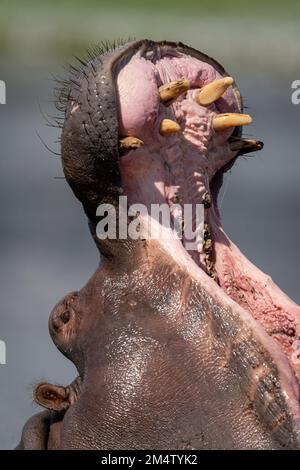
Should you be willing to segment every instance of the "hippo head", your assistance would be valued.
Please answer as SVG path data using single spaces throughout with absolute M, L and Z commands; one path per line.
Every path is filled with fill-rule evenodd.
M 65 109 L 62 137 L 62 160 L 67 181 L 82 204 L 88 219 L 91 233 L 101 254 L 101 261 L 98 269 L 82 290 L 67 295 L 52 311 L 49 322 L 50 332 L 55 344 L 76 366 L 79 377 L 68 387 L 41 383 L 34 391 L 35 400 L 47 410 L 31 418 L 25 426 L 19 448 L 32 449 L 267 449 L 300 448 L 299 367 L 298 346 L 300 310 L 268 277 L 246 259 L 222 229 L 217 200 L 223 174 L 241 154 L 262 149 L 262 142 L 241 138 L 242 126 L 251 123 L 251 117 L 242 113 L 242 100 L 234 81 L 215 60 L 183 44 L 143 40 L 119 45 L 96 53 L 75 72 L 63 92 Z M 111 237 L 108 214 L 116 215 Z M 159 236 L 149 238 L 149 225 L 154 226 Z M 153 206 L 162 210 L 157 218 L 152 215 Z M 169 215 L 169 224 L 161 216 L 164 212 Z M 138 224 L 132 208 L 139 213 Z M 196 208 L 200 208 L 202 217 L 198 218 Z M 128 215 L 124 230 L 123 215 Z

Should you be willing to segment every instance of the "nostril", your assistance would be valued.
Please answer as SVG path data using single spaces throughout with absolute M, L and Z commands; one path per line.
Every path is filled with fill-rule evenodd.
M 51 337 L 58 349 L 69 357 L 73 354 L 79 326 L 81 319 L 81 309 L 80 305 L 81 303 L 79 297 L 78 292 L 74 292 L 69 294 L 57 304 L 51 313 L 48 324 Z
M 71 317 L 70 312 L 69 310 L 65 310 L 61 315 L 61 319 L 64 324 L 67 324 L 69 322 L 70 318 Z
M 64 325 L 68 324 L 71 318 L 71 313 L 69 309 L 59 310 L 60 310 L 56 311 L 52 314 L 51 323 L 52 327 L 57 333 Z
M 49 319 L 49 331 L 52 339 L 57 348 L 65 355 L 74 362 L 76 354 L 76 340 L 78 336 L 78 330 L 80 319 L 75 310 L 69 306 L 64 303 L 58 306 L 52 313 Z
M 73 292 L 67 295 L 54 309 L 51 314 L 49 320 L 49 324 L 50 330 L 54 331 L 55 333 L 59 333 L 73 318 L 75 321 L 75 310 L 77 303 L 74 302 L 78 297 L 78 292 Z

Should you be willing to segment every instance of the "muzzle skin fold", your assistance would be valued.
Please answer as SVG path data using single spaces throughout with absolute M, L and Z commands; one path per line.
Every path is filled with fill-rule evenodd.
M 240 155 L 261 150 L 264 144 L 256 139 L 242 139 L 242 127 L 252 123 L 252 118 L 243 112 L 242 99 L 234 80 L 217 62 L 206 55 L 181 43 L 142 40 L 118 45 L 91 56 L 71 78 L 63 92 L 64 122 L 62 133 L 62 160 L 65 176 L 75 195 L 81 202 L 101 258 L 98 269 L 79 292 L 70 293 L 54 307 L 49 320 L 50 335 L 58 349 L 76 365 L 78 376 L 70 386 L 59 386 L 43 382 L 34 389 L 34 400 L 47 410 L 30 419 L 24 428 L 18 449 L 300 449 L 299 365 L 294 359 L 294 345 L 300 336 L 300 309 L 267 276 L 249 262 L 223 231 L 217 199 L 223 173 L 229 169 Z M 158 239 L 142 238 L 135 240 L 129 238 L 101 239 L 97 236 L 97 210 L 100 204 L 113 204 L 118 216 L 120 196 L 127 196 L 128 205 L 143 204 L 148 210 L 142 222 L 151 222 L 151 204 L 165 204 L 170 210 L 171 227 L 161 227 L 164 236 Z M 185 204 L 204 206 L 204 245 L 189 250 L 187 230 L 180 209 Z M 177 238 L 172 229 L 181 222 L 183 237 Z M 197 229 L 197 222 L 192 219 L 193 229 Z

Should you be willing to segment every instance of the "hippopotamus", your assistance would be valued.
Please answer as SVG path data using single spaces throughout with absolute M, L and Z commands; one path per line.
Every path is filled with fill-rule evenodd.
M 78 376 L 71 385 L 56 385 L 44 382 L 34 388 L 34 400 L 46 410 L 30 418 L 24 428 L 18 449 L 300 449 L 299 362 L 300 308 L 277 287 L 270 277 L 262 272 L 244 256 L 223 230 L 218 205 L 218 195 L 223 176 L 240 155 L 260 150 L 264 144 L 258 140 L 241 138 L 243 126 L 251 124 L 252 118 L 243 112 L 242 98 L 234 80 L 216 60 L 182 43 L 140 40 L 104 46 L 98 49 L 76 67 L 63 87 L 60 104 L 64 114 L 61 140 L 63 169 L 67 181 L 83 207 L 99 258 L 99 267 L 82 289 L 68 294 L 54 307 L 49 320 L 50 334 L 57 348 L 76 365 Z M 108 221 L 98 207 L 113 207 L 119 217 L 122 211 L 118 200 L 127 196 L 127 207 L 141 204 L 150 211 L 141 215 L 144 225 L 151 220 L 151 204 L 164 204 L 170 210 L 171 226 L 155 221 L 161 237 L 147 237 L 143 230 L 140 237 L 122 236 L 117 217 L 115 237 L 99 235 L 99 223 Z M 184 218 L 180 209 L 183 205 L 203 206 L 203 241 L 189 250 Z M 178 237 L 172 228 L 179 223 L 184 236 Z M 194 229 L 200 226 L 194 216 Z M 127 224 L 135 220 L 130 214 Z

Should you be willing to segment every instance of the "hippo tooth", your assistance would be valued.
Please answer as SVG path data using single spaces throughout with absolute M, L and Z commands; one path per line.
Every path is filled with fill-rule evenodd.
M 263 148 L 264 144 L 263 142 L 253 139 L 230 138 L 229 141 L 230 149 L 233 151 L 239 151 L 240 154 L 244 154 L 247 153 L 261 150 Z
M 248 125 L 252 123 L 252 119 L 250 115 L 245 114 L 233 113 L 227 113 L 223 114 L 220 114 L 215 117 L 212 122 L 213 128 L 215 131 L 220 132 L 232 127 L 240 126 L 244 125 Z
M 221 97 L 230 86 L 234 83 L 234 79 L 231 77 L 225 77 L 221 79 L 216 80 L 208 84 L 201 88 L 197 95 L 196 100 L 201 106 L 209 106 Z
M 134 149 L 142 147 L 144 144 L 144 142 L 136 137 L 129 136 L 120 140 L 120 148 L 123 149 Z
M 174 121 L 169 119 L 163 119 L 160 124 L 160 134 L 163 135 L 167 135 L 176 133 L 180 131 L 180 127 L 177 122 Z
M 167 106 L 169 105 L 182 94 L 186 92 L 190 87 L 190 82 L 186 79 L 182 79 L 180 80 L 172 81 L 166 84 L 162 85 L 159 89 L 160 100 Z

